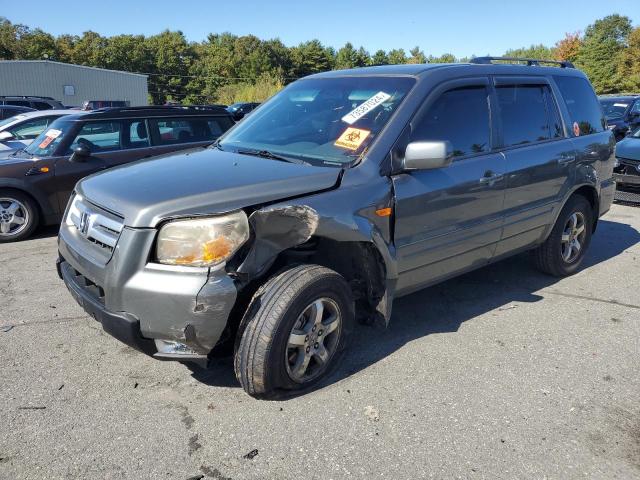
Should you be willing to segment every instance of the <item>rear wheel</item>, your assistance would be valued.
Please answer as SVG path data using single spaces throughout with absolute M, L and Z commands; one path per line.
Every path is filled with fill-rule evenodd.
M 39 218 L 37 207 L 31 198 L 19 192 L 9 190 L 7 191 L 0 191 L 0 243 L 12 242 L 22 240 L 30 236 L 38 226 Z
M 533 252 L 534 260 L 538 269 L 546 273 L 560 277 L 570 275 L 576 272 L 580 266 L 590 243 L 593 227 L 594 215 L 590 204 L 582 195 L 574 195 L 566 204 L 560 214 L 547 240 Z
M 302 265 L 285 271 L 270 279 L 255 295 L 242 322 L 234 360 L 236 376 L 246 392 L 255 397 L 273 397 L 286 391 L 307 389 L 328 373 L 336 364 L 345 347 L 354 322 L 354 304 L 349 286 L 342 276 L 327 268 L 315 265 Z

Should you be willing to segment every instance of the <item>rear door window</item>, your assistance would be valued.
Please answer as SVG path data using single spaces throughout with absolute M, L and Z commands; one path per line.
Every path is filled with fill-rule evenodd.
M 198 142 L 213 141 L 231 127 L 231 120 L 226 117 L 189 117 L 185 118 L 181 118 L 149 119 L 151 129 L 155 131 L 158 145 L 167 145 Z
M 150 146 L 149 137 L 145 121 L 142 119 L 137 119 L 126 122 L 126 126 L 123 130 L 126 134 L 128 131 L 128 138 L 123 139 L 125 148 L 142 148 Z
M 71 151 L 80 145 L 84 145 L 93 153 L 107 152 L 121 149 L 121 123 L 118 121 L 97 121 L 93 122 L 87 122 L 83 125 L 70 146 Z
M 452 144 L 454 156 L 465 156 L 487 152 L 491 151 L 491 133 L 488 94 L 487 88 L 483 86 L 456 88 L 446 92 L 439 97 L 429 109 L 423 118 L 414 127 L 412 132 L 411 141 L 448 141 Z
M 559 88 L 571 118 L 572 126 L 572 131 L 576 136 L 583 135 L 587 135 L 604 131 L 606 127 L 606 123 L 600 105 L 590 84 L 584 78 L 576 77 L 554 76 L 554 79 Z
M 549 87 L 545 85 L 524 84 L 526 85 L 512 85 L 498 86 L 496 90 L 499 107 L 499 116 L 502 127 L 504 147 L 529 144 L 557 138 L 562 135 L 562 129 L 553 103 L 548 101 L 551 93 Z

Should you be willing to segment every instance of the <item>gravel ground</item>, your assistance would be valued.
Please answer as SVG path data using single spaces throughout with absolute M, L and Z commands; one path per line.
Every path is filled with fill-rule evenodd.
M 396 301 L 390 327 L 386 330 L 361 326 L 342 366 L 318 390 L 286 401 L 256 401 L 244 394 L 233 376 L 231 360 L 224 360 L 206 371 L 144 357 L 110 337 L 76 305 L 55 273 L 56 241 L 53 229 L 28 242 L 0 246 L 0 479 L 97 479 L 259 479 L 424 478 L 503 479 L 640 478 L 640 208 L 616 205 L 601 221 L 582 272 L 560 281 L 535 272 L 524 254 Z

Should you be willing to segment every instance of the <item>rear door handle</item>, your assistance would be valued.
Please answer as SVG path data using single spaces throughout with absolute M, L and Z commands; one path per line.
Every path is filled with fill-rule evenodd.
M 494 171 L 488 170 L 490 171 L 485 172 L 484 176 L 480 178 L 479 182 L 481 183 L 479 184 L 487 184 L 491 185 L 499 181 L 503 180 L 504 176 L 503 174 L 492 172 Z
M 574 154 L 561 154 L 557 160 L 558 165 L 566 165 L 572 162 L 577 158 Z

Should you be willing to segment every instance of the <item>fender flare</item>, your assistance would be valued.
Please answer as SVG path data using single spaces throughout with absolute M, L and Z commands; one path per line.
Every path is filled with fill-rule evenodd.
M 315 209 L 305 205 L 275 205 L 254 211 L 249 217 L 249 221 L 253 235 L 250 245 L 242 262 L 236 269 L 236 273 L 246 276 L 250 280 L 261 277 L 273 264 L 278 256 L 284 251 L 303 244 L 313 238 L 324 238 L 339 242 L 363 243 L 371 245 L 380 256 L 384 265 L 385 278 L 380 279 L 385 285 L 385 294 L 376 309 L 384 318 L 387 324 L 390 318 L 392 303 L 398 276 L 394 249 L 392 243 L 387 243 L 379 229 L 365 217 L 357 215 L 348 218 L 327 216 L 321 217 Z
M 580 189 L 586 187 L 591 189 L 594 191 L 596 199 L 594 208 L 599 209 L 599 203 L 600 193 L 594 183 L 590 182 L 584 182 L 586 183 L 577 184 L 568 190 L 562 201 L 558 203 L 556 210 L 553 214 L 553 220 L 547 227 L 543 236 L 542 241 L 546 241 L 557 221 L 562 210 L 570 198 Z M 599 212 L 596 210 L 593 229 L 595 230 L 599 216 Z

